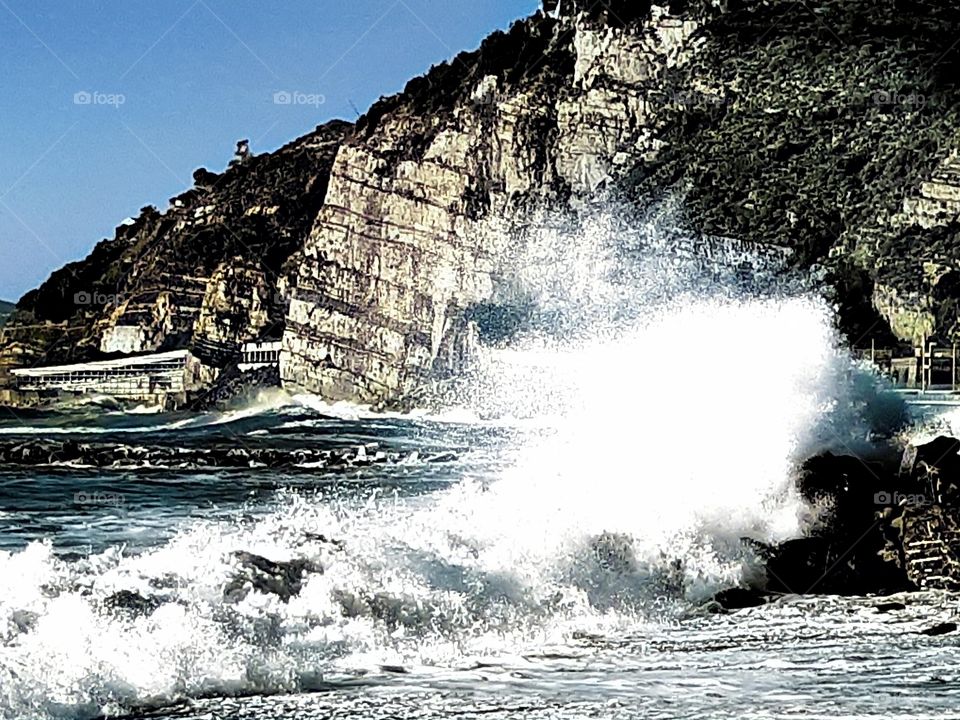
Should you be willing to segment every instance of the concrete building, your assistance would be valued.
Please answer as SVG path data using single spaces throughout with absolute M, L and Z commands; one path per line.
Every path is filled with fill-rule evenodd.
M 57 366 L 12 369 L 11 373 L 15 382 L 15 391 L 23 401 L 52 399 L 63 396 L 84 394 L 105 395 L 124 400 L 173 406 L 186 402 L 188 393 L 203 387 L 215 378 L 216 370 L 202 365 L 187 349 L 169 352 L 127 357 L 118 359 Z

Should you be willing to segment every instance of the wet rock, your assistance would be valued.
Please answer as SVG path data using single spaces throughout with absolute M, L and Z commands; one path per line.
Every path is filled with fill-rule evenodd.
M 797 483 L 807 501 L 821 506 L 828 514 L 811 531 L 809 537 L 788 541 L 767 552 L 768 589 L 780 592 L 806 593 L 883 594 L 919 589 L 960 590 L 960 441 L 943 436 L 923 445 L 907 448 L 898 464 L 887 459 L 866 463 L 861 458 L 826 455 L 805 462 Z
M 130 618 L 135 618 L 149 615 L 164 604 L 164 600 L 156 597 L 146 597 L 137 592 L 128 590 L 121 590 L 110 595 L 102 601 L 102 607 L 110 611 L 120 613 Z
M 241 570 L 226 585 L 223 592 L 224 601 L 237 602 L 244 598 L 253 590 L 267 594 L 274 594 L 286 603 L 299 593 L 307 575 L 311 573 L 323 573 L 323 567 L 317 563 L 306 559 L 276 562 L 259 555 L 243 551 L 233 553 Z
M 800 594 L 836 594 L 847 595 L 888 594 L 915 589 L 901 566 L 883 557 L 884 540 L 880 528 L 867 526 L 858 545 L 848 539 L 828 536 L 801 538 L 785 542 L 776 547 L 767 564 L 767 589 L 773 592 Z
M 410 674 L 410 670 L 400 665 L 381 665 L 381 671 L 392 674 Z
M 329 538 L 324 534 L 318 533 L 306 532 L 304 535 L 304 539 L 314 542 L 318 542 L 329 545 L 338 550 L 343 550 L 345 547 L 345 543 L 339 539 Z
M 418 455 L 416 451 L 406 454 L 382 450 L 376 444 L 332 449 L 303 448 L 293 451 L 284 448 L 246 445 L 213 445 L 201 447 L 172 447 L 163 445 L 139 446 L 105 443 L 83 443 L 34 440 L 13 443 L 0 439 L 0 465 L 30 466 L 70 464 L 101 468 L 203 468 L 207 467 L 247 469 L 260 467 L 298 469 L 302 471 L 315 471 L 319 469 L 344 470 L 382 464 L 409 462 Z M 433 455 L 432 461 L 437 463 L 453 461 L 457 457 L 451 453 Z
M 893 612 L 902 610 L 906 608 L 906 604 L 899 602 L 888 602 L 886 603 L 881 603 L 874 606 L 877 612 L 882 614 L 885 613 Z
M 730 588 L 718 592 L 711 600 L 724 610 L 734 610 L 760 606 L 769 603 L 772 595 L 764 591 L 751 588 Z
M 822 515 L 811 529 L 809 536 L 788 541 L 768 550 L 766 563 L 767 589 L 774 592 L 805 594 L 810 593 L 843 594 L 885 594 L 914 589 L 915 585 L 907 576 L 899 544 L 885 511 L 892 511 L 883 493 L 898 493 L 903 485 L 897 480 L 898 457 L 888 453 L 875 461 L 866 461 L 857 457 L 828 454 L 808 459 L 800 469 L 797 485 L 802 495 L 812 506 L 820 508 Z
M 944 622 L 920 631 L 920 634 L 927 636 L 938 636 L 951 633 L 957 631 L 957 624 L 953 622 Z

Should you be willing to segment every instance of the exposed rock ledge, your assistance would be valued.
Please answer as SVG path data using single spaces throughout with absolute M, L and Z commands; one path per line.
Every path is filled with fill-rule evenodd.
M 259 446 L 234 442 L 228 445 L 215 444 L 199 447 L 186 446 L 121 444 L 105 442 L 80 443 L 72 440 L 61 442 L 38 440 L 0 440 L 0 467 L 39 466 L 102 469 L 158 469 L 193 470 L 201 468 L 240 469 L 277 469 L 319 471 L 340 471 L 385 464 L 438 463 L 456 460 L 456 454 L 449 452 L 439 452 L 421 455 L 418 451 L 402 452 L 382 448 L 375 444 L 345 447 L 289 449 Z

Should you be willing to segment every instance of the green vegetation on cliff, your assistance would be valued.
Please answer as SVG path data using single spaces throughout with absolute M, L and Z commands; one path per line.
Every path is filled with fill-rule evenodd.
M 713 16 L 698 33 L 703 46 L 690 62 L 674 69 L 660 96 L 671 117 L 660 135 L 665 147 L 654 161 L 638 165 L 625 184 L 641 207 L 668 192 L 680 191 L 692 230 L 794 247 L 801 267 L 826 261 L 841 292 L 842 321 L 854 342 L 892 341 L 873 307 L 874 283 L 895 286 L 902 294 L 933 295 L 938 331 L 946 340 L 957 333 L 955 283 L 933 289 L 921 270 L 926 261 L 960 267 L 957 224 L 927 230 L 903 215 L 904 199 L 921 186 L 955 142 L 960 125 L 960 57 L 954 48 L 960 33 L 960 9 L 951 3 L 856 0 L 831 0 L 812 3 L 772 2 L 730 2 L 727 12 Z

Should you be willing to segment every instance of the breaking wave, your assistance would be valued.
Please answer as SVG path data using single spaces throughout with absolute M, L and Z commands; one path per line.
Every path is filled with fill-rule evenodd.
M 516 280 L 563 331 L 551 333 L 535 323 L 508 342 L 483 350 L 450 418 L 481 418 L 510 430 L 493 438 L 475 434 L 474 454 L 451 466 L 443 488 L 404 494 L 371 486 L 352 494 L 314 490 L 280 491 L 266 507 L 249 508 L 231 520 L 184 520 L 171 539 L 135 554 L 120 547 L 77 557 L 59 556 L 50 542 L 33 542 L 20 551 L 0 552 L 0 713 L 4 717 L 88 717 L 199 696 L 310 691 L 341 681 L 413 668 L 423 672 L 469 667 L 490 656 L 520 655 L 597 634 L 615 635 L 674 621 L 722 588 L 755 579 L 759 567 L 744 537 L 768 544 L 800 535 L 812 516 L 792 485 L 797 463 L 816 452 L 864 444 L 869 432 L 894 430 L 903 412 L 871 374 L 854 363 L 834 333 L 831 309 L 806 292 L 742 292 L 730 278 L 713 278 L 712 292 L 676 279 L 691 270 L 685 265 L 663 277 L 663 263 L 639 261 L 627 279 L 611 277 L 607 240 L 617 234 L 602 222 L 571 236 L 553 228 L 526 246 L 535 248 L 543 276 Z M 590 249 L 587 276 L 568 277 L 560 242 Z M 421 413 L 407 419 L 413 441 L 422 425 L 438 424 Z M 301 397 L 293 403 L 326 415 L 332 408 Z M 309 425 L 319 419 L 279 414 L 275 422 Z M 498 458 L 494 464 L 471 463 L 477 454 Z

